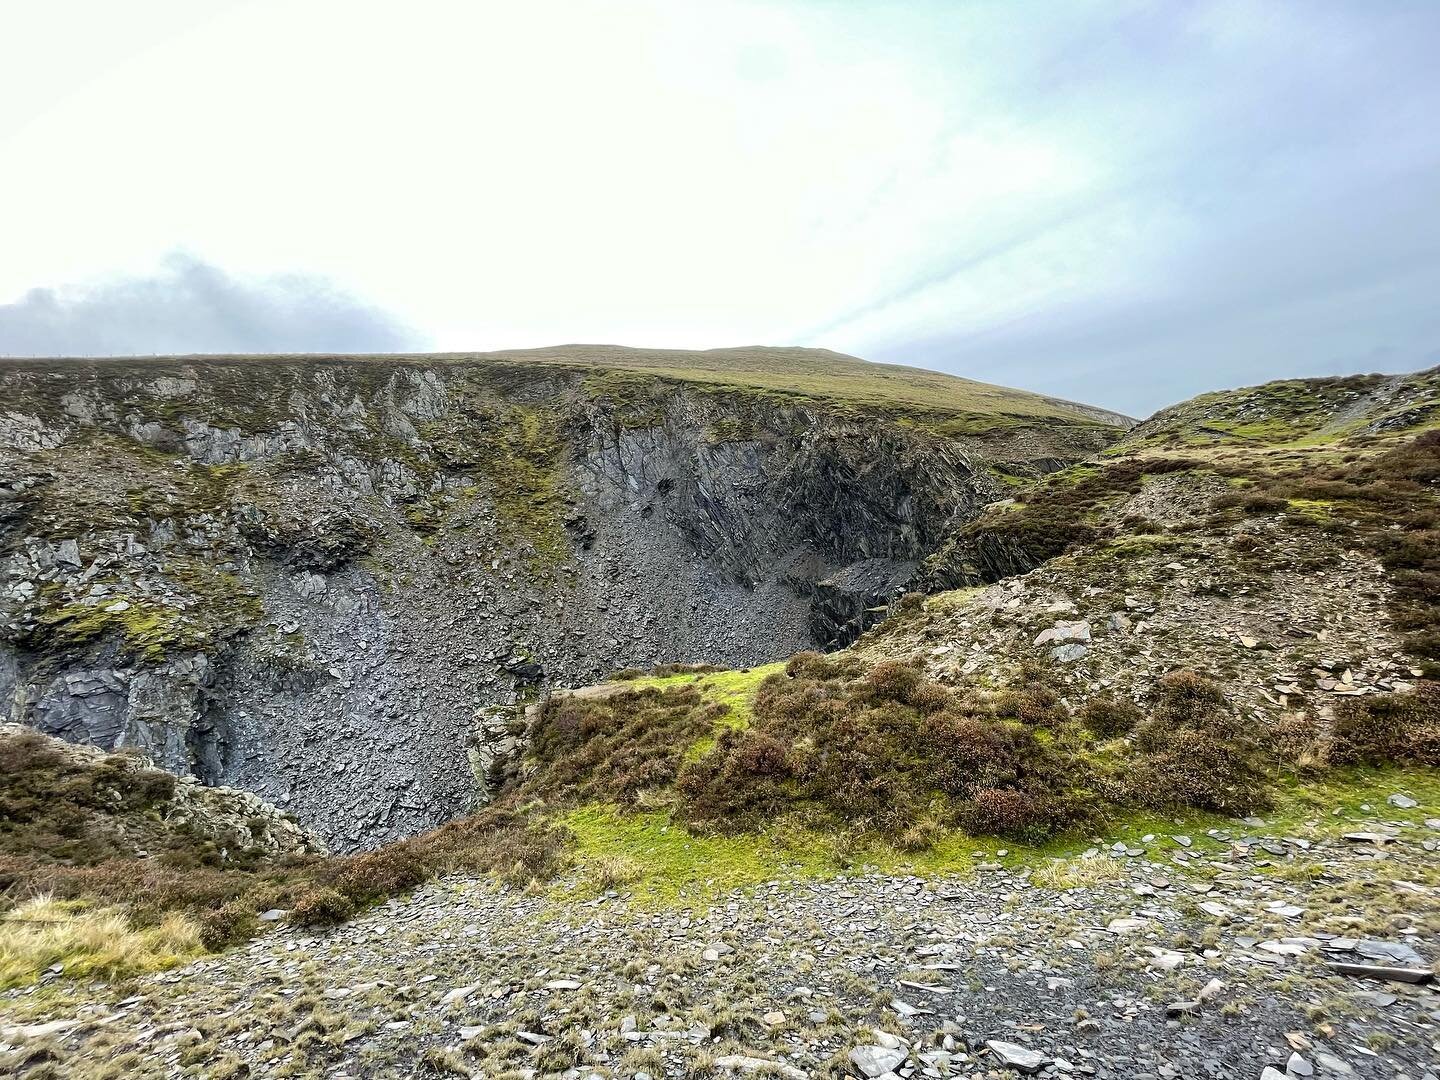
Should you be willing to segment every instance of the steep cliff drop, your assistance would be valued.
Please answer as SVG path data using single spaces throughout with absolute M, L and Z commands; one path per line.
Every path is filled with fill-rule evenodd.
M 948 533 L 1005 493 L 1007 478 L 1039 474 L 1099 450 L 1119 434 L 1125 418 L 1037 396 L 812 350 L 758 349 L 689 354 L 579 346 L 531 353 L 419 357 L 285 357 L 7 362 L 0 425 L 0 531 L 5 559 L 0 609 L 0 691 L 8 717 L 76 742 L 142 748 L 169 770 L 252 791 L 290 811 L 338 850 L 368 847 L 433 826 L 482 802 L 515 705 L 548 686 L 590 683 L 614 668 L 678 661 L 742 666 L 847 643 L 880 616 Z

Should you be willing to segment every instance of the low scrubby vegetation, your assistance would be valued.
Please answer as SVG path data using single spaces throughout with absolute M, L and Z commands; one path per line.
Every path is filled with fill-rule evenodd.
M 1127 535 L 1155 533 L 1159 529 L 1152 521 L 1136 516 L 1119 522 L 1106 520 L 1107 512 L 1128 496 L 1138 493 L 1147 477 L 1196 469 L 1197 463 L 1185 458 L 1125 458 L 1077 466 L 1049 476 L 1017 494 L 1014 501 L 979 517 L 947 539 L 940 550 L 926 560 L 926 575 L 933 587 L 948 588 L 969 585 L 1007 574 L 1026 572 L 1053 558 L 1096 542 Z
M 287 910 L 292 921 L 316 926 L 341 921 L 358 909 L 454 869 L 494 873 L 521 885 L 552 877 L 567 859 L 565 834 L 507 809 L 494 808 L 416 838 L 352 856 L 270 855 L 238 836 L 224 846 L 165 816 L 177 780 L 130 753 L 88 756 L 33 731 L 10 731 L 0 741 L 0 983 L 26 980 L 62 957 L 67 971 L 108 975 L 167 966 L 203 947 L 215 949 L 244 939 L 256 931 L 259 913 L 272 908 Z
M 708 734 L 727 711 L 724 705 L 708 702 L 694 684 L 665 689 L 645 688 L 616 694 L 599 701 L 570 696 L 553 698 L 544 707 L 541 721 L 532 728 L 531 752 L 542 767 L 527 784 L 527 790 L 542 798 L 565 794 L 571 800 L 631 803 L 644 791 L 665 787 L 675 782 L 688 747 Z
M 592 699 L 562 698 L 544 707 L 534 726 L 534 744 L 543 768 L 523 789 L 557 802 L 604 801 L 635 810 L 667 805 L 693 829 L 732 833 L 760 830 L 783 818 L 821 830 L 856 830 L 894 838 L 904 847 L 923 850 L 948 828 L 1032 840 L 1095 823 L 1120 806 L 1246 813 L 1266 804 L 1263 749 L 1212 682 L 1192 672 L 1179 671 L 1163 679 L 1146 711 L 1132 703 L 1098 697 L 1073 714 L 1038 671 L 1028 670 L 1015 687 L 1002 691 L 946 686 L 926 678 L 916 666 L 893 661 L 870 666 L 846 654 L 802 653 L 761 683 L 746 726 L 721 725 L 708 751 L 688 761 L 683 749 L 715 728 L 725 713 L 689 686 Z
M 1359 764 L 1377 766 L 1403 762 L 1435 767 L 1440 765 L 1440 685 L 1426 680 L 1413 693 L 1346 699 L 1336 707 L 1329 757 L 1335 764 Z
M 836 851 L 875 841 L 909 854 L 929 851 L 958 831 L 1035 842 L 1135 812 L 1248 814 L 1268 806 L 1278 777 L 1349 766 L 1440 765 L 1440 691 L 1424 678 L 1412 693 L 1337 698 L 1331 721 L 1294 713 L 1266 732 L 1238 714 L 1217 682 L 1194 670 L 1171 671 L 1138 701 L 1103 693 L 1064 701 L 1041 668 L 1026 667 L 1009 687 L 937 683 L 910 662 L 867 663 L 850 654 L 801 653 L 776 673 L 721 673 L 700 664 L 618 672 L 613 693 L 549 698 L 531 724 L 531 759 L 491 808 L 419 837 L 352 856 L 275 858 L 164 826 L 159 810 L 173 793 L 175 779 L 122 755 L 80 769 L 37 734 L 0 738 L 0 906 L 6 978 L 29 978 L 50 955 L 70 955 L 75 970 L 106 974 L 161 964 L 247 938 L 265 909 L 282 908 L 294 922 L 322 926 L 450 870 L 496 874 L 521 887 L 551 879 L 572 864 L 572 836 L 557 822 L 600 810 L 724 846 L 779 828 L 832 837 Z M 1360 447 L 1313 461 L 1301 457 L 1211 460 L 1202 467 L 1236 485 L 1190 524 L 1161 526 L 1136 514 L 1116 520 L 1116 506 L 1150 475 L 1201 467 L 1181 458 L 1113 460 L 1052 476 L 968 529 L 965 536 L 1030 566 L 1076 546 L 1108 538 L 1111 558 L 1179 541 L 1185 529 L 1228 530 L 1236 552 L 1261 560 L 1265 546 L 1253 533 L 1257 517 L 1330 532 L 1374 554 L 1389 572 L 1393 621 L 1432 679 L 1440 664 L 1440 432 L 1387 447 Z M 640 873 L 633 861 L 611 854 L 585 867 L 602 888 L 619 887 Z M 27 902 L 57 916 L 51 942 L 38 939 L 20 912 Z M 1054 868 L 1056 880 L 1084 880 L 1097 866 L 1067 863 Z M 107 936 L 122 945 L 106 960 L 96 942 Z M 901 606 L 923 618 L 916 596 Z
M 84 903 L 59 901 L 44 895 L 26 900 L 0 916 L 0 989 L 32 982 L 42 972 L 58 964 L 72 976 L 106 977 L 162 968 L 187 960 L 202 950 L 201 937 L 194 920 L 178 912 L 170 912 L 150 926 L 136 927 L 125 910 L 113 907 L 97 908 Z
M 171 800 L 177 780 L 172 775 L 146 766 L 144 759 L 117 753 L 91 763 L 80 759 L 38 732 L 21 731 L 0 740 L 0 851 L 12 856 L 43 856 L 56 861 L 90 862 L 133 853 L 137 842 L 158 845 L 189 855 L 194 846 L 193 837 L 169 834 L 157 827 L 144 830 L 149 835 L 137 837 L 135 828 L 120 830 L 121 821 L 146 822 L 154 810 Z
M 1374 554 L 1389 573 L 1392 621 L 1404 637 L 1405 650 L 1420 660 L 1429 678 L 1440 676 L 1440 430 L 1430 430 L 1376 452 L 1360 453 L 1362 447 L 1338 457 L 1332 454 L 1318 461 L 1304 457 L 1285 465 L 1244 459 L 1224 467 L 1227 474 L 1249 486 L 1242 492 L 1216 500 L 1219 513 L 1266 513 L 1302 505 L 1326 508 L 1319 518 L 1293 512 L 1285 519 L 1295 527 L 1322 529 Z

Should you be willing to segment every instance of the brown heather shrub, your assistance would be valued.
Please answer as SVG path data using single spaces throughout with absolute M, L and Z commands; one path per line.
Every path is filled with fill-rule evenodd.
M 1154 808 L 1189 807 L 1235 816 L 1249 813 L 1269 805 L 1263 778 L 1246 756 L 1236 752 L 1233 744 L 1203 731 L 1178 729 L 1159 739 L 1154 739 L 1133 767 L 1130 777 L 1130 791 L 1135 801 Z
M 1023 790 L 986 788 L 976 792 L 963 815 L 965 825 L 972 833 L 998 835 L 1020 839 L 1041 839 L 1050 832 L 1052 823 L 1043 799 Z
M 820 814 L 839 826 L 883 830 L 895 838 L 932 814 L 937 793 L 952 799 L 948 819 L 953 825 L 964 818 L 964 802 L 981 789 L 1024 788 L 1031 803 L 1044 806 L 1044 813 L 1027 817 L 1026 828 L 1063 827 L 1076 802 L 1064 797 L 1064 789 L 1082 782 L 1087 772 L 1056 749 L 1068 743 L 1053 733 L 1070 721 L 1053 690 L 1036 681 L 1009 695 L 976 691 L 962 695 L 930 681 L 913 665 L 892 660 L 864 670 L 851 659 L 839 662 L 812 654 L 791 662 L 791 674 L 772 676 L 758 688 L 749 732 L 723 735 L 712 752 L 684 769 L 677 784 L 684 812 L 692 822 L 733 832 L 753 828 L 792 808 Z M 1034 735 L 1043 727 L 1052 733 L 1044 745 Z
M 291 921 L 303 926 L 324 926 L 337 924 L 346 920 L 355 912 L 355 903 L 335 889 L 323 886 L 317 886 L 302 893 L 295 901 L 289 915 Z
M 926 719 L 923 731 L 926 743 L 933 748 L 933 783 L 940 791 L 958 798 L 969 798 L 980 788 L 999 787 L 1018 780 L 1020 758 L 1033 748 L 1033 736 L 1017 724 L 1004 722 L 987 715 L 942 713 Z
M 240 943 L 252 937 L 258 928 L 257 905 L 233 901 L 215 909 L 204 913 L 200 918 L 200 940 L 206 950 L 215 951 Z
M 553 697 L 542 705 L 530 731 L 532 755 L 544 766 L 526 786 L 528 795 L 580 801 L 607 801 L 633 806 L 640 792 L 674 783 L 688 747 L 711 733 L 717 722 L 727 714 L 728 706 L 706 702 L 694 685 L 669 688 L 629 690 L 602 698 Z
M 942 711 L 954 702 L 954 695 L 948 688 L 938 683 L 926 681 L 920 684 L 909 693 L 906 703 L 922 714 L 927 715 Z
M 1154 808 L 1185 806 L 1233 815 L 1244 814 L 1268 805 L 1264 776 L 1258 767 L 1256 738 L 1235 715 L 1219 687 L 1191 670 L 1170 672 L 1159 681 L 1152 714 L 1135 729 L 1135 744 L 1141 755 L 1130 771 L 1129 787 L 1135 801 Z
M 706 674 L 728 670 L 713 664 L 701 663 L 689 663 L 673 662 L 660 664 L 652 668 L 649 674 L 655 677 L 666 677 L 681 674 Z
M 182 853 L 193 849 L 193 839 L 187 832 L 165 828 L 148 812 L 172 799 L 176 778 L 131 755 L 114 754 L 98 759 L 76 756 L 38 732 L 26 731 L 0 739 L 0 850 L 12 855 L 33 855 L 44 860 L 82 864 L 133 855 L 138 847 L 147 847 L 158 855 L 171 851 Z
M 1294 767 L 1303 772 L 1313 772 L 1328 764 L 1330 759 L 1330 746 L 1315 719 L 1307 713 L 1284 713 L 1266 734 L 1265 740 L 1268 751 L 1278 760 Z
M 1023 492 L 1021 503 L 998 518 L 983 517 L 961 530 L 960 537 L 971 542 L 994 541 L 1011 551 L 1023 553 L 1020 564 L 1035 566 L 1076 547 L 1113 534 L 1114 530 L 1095 526 L 1086 519 L 1096 511 L 1103 510 L 1123 496 L 1139 492 L 1144 476 L 1191 470 L 1195 463 L 1184 459 L 1151 458 L 1144 461 L 1125 460 L 1108 463 L 1097 470 L 1078 475 L 1064 471 Z
M 1220 688 L 1209 679 L 1189 669 L 1181 669 L 1162 676 L 1156 688 L 1152 717 L 1163 723 L 1183 727 L 1213 728 L 1217 725 L 1223 726 L 1229 733 L 1237 727 L 1228 702 Z
M 1125 531 L 1130 534 L 1143 535 L 1157 534 L 1163 532 L 1163 527 L 1151 519 L 1140 514 L 1129 514 L 1124 517 L 1121 523 Z
M 917 591 L 907 591 L 896 602 L 894 606 L 894 615 L 902 617 L 916 615 L 924 610 L 925 594 Z
M 427 855 L 427 845 L 423 837 L 407 839 L 343 859 L 331 877 L 336 889 L 353 903 L 362 903 L 400 893 L 427 880 L 436 869 Z
M 910 697 L 923 683 L 923 674 L 915 667 L 900 661 L 884 661 L 874 666 L 861 680 L 860 692 L 874 702 L 908 702 Z
M 1411 693 L 1348 698 L 1336 703 L 1330 759 L 1339 764 L 1360 764 L 1379 765 L 1408 763 L 1440 767 L 1440 684 L 1425 680 Z
M 1246 514 L 1260 514 L 1273 513 L 1285 510 L 1288 506 L 1288 500 L 1261 493 L 1230 492 L 1215 497 L 1211 502 L 1212 509 L 1220 510 L 1235 508 Z
M 907 827 L 896 839 L 895 845 L 899 850 L 909 853 L 918 853 L 930 850 L 944 837 L 945 828 L 942 822 L 933 818 L 925 818 Z
M 763 732 L 726 730 L 720 737 L 714 750 L 697 761 L 686 765 L 679 775 L 676 786 L 692 819 L 741 826 L 756 824 L 778 812 L 787 800 L 781 784 L 791 776 L 790 753 L 785 743 Z
M 833 677 L 839 673 L 838 667 L 827 655 L 814 651 L 803 651 L 793 655 L 788 661 L 784 670 L 785 674 L 793 678 L 822 679 Z
M 997 711 L 1003 716 L 1013 716 L 1028 727 L 1045 728 L 1056 728 L 1069 720 L 1069 715 L 1062 704 L 1058 695 L 1047 684 L 1030 683 L 1017 690 L 1002 692 L 997 703 Z
M 1109 739 L 1125 735 L 1134 729 L 1143 716 L 1139 708 L 1129 701 L 1105 693 L 1091 698 L 1079 711 L 1078 718 L 1084 727 L 1100 738 Z

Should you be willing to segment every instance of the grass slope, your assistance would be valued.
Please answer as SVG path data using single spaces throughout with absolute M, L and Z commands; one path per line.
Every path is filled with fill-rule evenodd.
M 623 389 L 627 379 L 661 378 L 708 387 L 815 400 L 926 420 L 933 426 L 958 425 L 955 433 L 968 433 L 983 417 L 1017 426 L 1058 420 L 1085 425 L 1129 428 L 1131 419 L 1103 409 L 923 369 L 874 363 L 823 349 L 756 347 L 698 350 L 639 349 L 608 345 L 566 345 L 539 349 L 412 355 L 303 355 L 5 360 L 0 371 L 42 369 L 63 372 L 89 367 L 98 372 L 133 369 L 138 372 L 183 366 L 288 365 L 459 365 L 513 372 L 542 368 L 578 372 L 597 379 L 596 389 Z
M 1125 440 L 1111 448 L 1112 455 L 1148 448 L 1227 444 L 1260 447 L 1291 446 L 1338 442 L 1348 437 L 1414 432 L 1440 426 L 1440 367 L 1412 374 L 1391 376 L 1375 374 L 1327 378 L 1281 380 L 1255 386 L 1206 394 L 1163 410 L 1136 427 Z

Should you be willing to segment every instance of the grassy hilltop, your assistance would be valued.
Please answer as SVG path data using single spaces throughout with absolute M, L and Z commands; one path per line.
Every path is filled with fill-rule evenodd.
M 577 344 L 542 348 L 473 353 L 329 355 L 321 354 L 9 359 L 0 364 L 0 373 L 38 371 L 74 373 L 79 368 L 102 378 L 136 376 L 186 368 L 213 373 L 234 385 L 232 396 L 253 393 L 253 400 L 227 402 L 231 406 L 258 407 L 271 378 L 283 385 L 288 370 L 363 366 L 381 372 L 399 367 L 447 367 L 472 370 L 482 382 L 488 376 L 503 386 L 544 371 L 582 376 L 590 394 L 623 398 L 650 380 L 685 383 L 702 390 L 740 394 L 909 419 L 946 433 L 975 434 L 993 426 L 1019 426 L 1050 422 L 1127 428 L 1133 420 L 1106 409 L 923 369 L 876 363 L 828 350 L 796 347 L 750 347 L 703 350 L 650 349 Z

